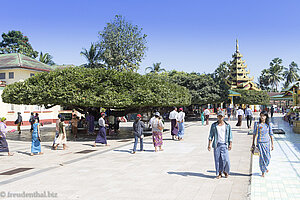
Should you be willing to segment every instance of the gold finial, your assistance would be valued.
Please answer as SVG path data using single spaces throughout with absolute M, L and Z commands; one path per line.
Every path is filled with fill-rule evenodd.
M 240 52 L 239 51 L 238 39 L 236 39 L 236 52 Z

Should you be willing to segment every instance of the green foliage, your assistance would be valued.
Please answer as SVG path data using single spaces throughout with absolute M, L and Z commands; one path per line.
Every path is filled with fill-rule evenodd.
M 149 74 L 150 73 L 156 73 L 165 72 L 166 70 L 162 68 L 161 67 L 161 63 L 155 63 L 154 62 L 153 67 L 147 67 L 145 70 L 145 71 L 150 70 Z
M 246 90 L 239 90 L 237 89 L 233 91 L 235 91 L 241 94 L 241 97 L 235 97 L 235 102 L 233 103 L 241 104 L 258 105 L 268 105 L 270 100 L 270 98 L 266 91 L 262 91 Z
M 104 64 L 105 68 L 110 69 L 114 69 L 120 71 L 138 71 L 140 63 L 144 56 L 146 48 L 146 35 L 142 33 L 142 29 L 135 25 L 133 25 L 125 20 L 125 18 L 119 15 L 116 15 L 114 20 L 110 23 L 107 23 L 107 25 L 102 32 L 99 33 L 99 38 L 100 40 L 98 44 L 100 53 L 100 59 Z
M 7 33 L 8 34 L 4 33 L 2 35 L 3 40 L 0 43 L 0 54 L 13 53 L 20 53 L 30 57 L 35 58 L 38 56 L 38 52 L 34 50 L 29 42 L 29 40 L 27 36 L 23 36 L 23 35 L 20 31 L 16 31 L 12 30 Z
M 274 58 L 270 63 L 269 74 L 269 79 L 270 83 L 272 86 L 273 91 L 278 91 L 277 89 L 280 82 L 281 81 L 283 80 L 283 72 L 282 59 L 278 58 Z
M 133 72 L 119 72 L 115 70 L 110 70 L 95 68 L 96 69 L 75 67 L 75 68 L 58 69 L 47 73 L 41 73 L 22 82 L 18 82 L 8 85 L 4 90 L 2 96 L 4 102 L 15 104 L 38 105 L 43 105 L 46 107 L 57 105 L 65 106 L 82 109 L 90 107 L 121 108 L 126 110 L 139 109 L 147 107 L 164 107 L 184 105 L 190 105 L 191 96 L 186 88 L 179 86 L 175 84 L 171 84 L 159 77 L 143 75 Z
M 91 46 L 89 50 L 88 50 L 84 48 L 83 49 L 80 54 L 84 56 L 88 62 L 88 63 L 84 65 L 85 67 L 90 68 L 94 68 L 101 67 L 101 64 L 99 63 L 100 59 L 100 53 L 98 45 L 91 43 Z
M 268 69 L 263 69 L 261 73 L 261 74 L 258 79 L 259 82 L 259 86 L 262 90 L 271 91 L 270 82 L 270 74 Z
M 160 76 L 166 76 L 166 74 L 169 81 L 169 82 L 177 84 L 186 87 L 190 92 L 192 96 L 192 104 L 196 104 L 200 105 L 207 104 L 218 103 L 226 101 L 228 98 L 228 88 L 225 88 L 225 86 L 218 85 L 214 80 L 211 75 L 193 73 L 179 72 L 178 72 L 174 70 L 168 73 L 164 73 Z
M 286 88 L 292 83 L 298 80 L 299 78 L 299 73 L 298 75 L 299 68 L 297 64 L 293 61 L 289 66 L 289 68 L 284 68 L 284 70 L 285 70 L 283 74 L 284 74 L 285 81 L 284 86 Z
M 39 61 L 48 65 L 55 65 L 54 61 L 52 59 L 54 58 L 48 53 L 42 54 L 44 53 L 40 52 Z
M 224 61 L 225 62 L 220 63 L 220 64 L 216 70 L 214 71 L 212 75 L 213 75 L 214 80 L 220 82 L 225 83 L 225 79 L 229 76 L 230 71 L 229 68 L 230 64 Z

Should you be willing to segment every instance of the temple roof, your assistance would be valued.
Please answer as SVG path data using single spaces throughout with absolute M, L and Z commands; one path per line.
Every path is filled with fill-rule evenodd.
M 22 54 L 16 53 L 12 53 L 8 54 L 0 54 L 0 70 L 3 69 L 21 68 L 33 70 L 42 71 L 50 71 L 54 69 L 50 66 L 43 63 L 39 61 L 29 57 Z

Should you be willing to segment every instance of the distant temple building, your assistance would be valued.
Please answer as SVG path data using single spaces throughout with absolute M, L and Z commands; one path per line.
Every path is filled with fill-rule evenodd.
M 229 69 L 230 69 L 229 77 L 225 81 L 228 86 L 229 86 L 231 90 L 237 89 L 250 90 L 255 90 L 259 91 L 261 89 L 257 87 L 257 86 L 253 81 L 254 77 L 249 78 L 247 74 L 251 73 L 245 69 L 248 67 L 244 64 L 245 62 L 246 61 L 242 60 L 243 55 L 239 52 L 238 40 L 236 40 L 236 52 L 232 55 L 233 59 L 230 63 Z

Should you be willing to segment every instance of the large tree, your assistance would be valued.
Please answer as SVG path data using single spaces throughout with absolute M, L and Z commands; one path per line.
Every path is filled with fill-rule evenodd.
M 4 90 L 2 96 L 4 102 L 14 104 L 37 105 L 43 105 L 47 108 L 57 105 L 65 106 L 79 110 L 80 112 L 84 112 L 91 107 L 99 107 L 121 109 L 126 113 L 135 112 L 149 109 L 153 107 L 166 107 L 184 105 L 190 105 L 191 97 L 187 89 L 178 85 L 170 83 L 155 76 L 141 75 L 134 72 L 119 72 L 115 70 L 82 68 L 77 67 L 73 68 L 60 69 L 46 73 L 41 73 L 22 82 L 18 82 L 8 85 Z
M 98 42 L 100 53 L 100 59 L 104 64 L 107 69 L 115 69 L 119 71 L 138 71 L 140 63 L 144 57 L 146 48 L 146 35 L 142 33 L 142 29 L 137 26 L 130 23 L 131 22 L 126 21 L 124 17 L 120 15 L 116 15 L 114 20 L 106 25 L 106 26 L 102 32 L 99 32 L 99 37 L 100 41 Z
M 299 73 L 298 75 L 299 68 L 297 64 L 293 61 L 289 66 L 289 68 L 286 68 L 285 66 L 284 70 L 285 70 L 283 74 L 284 74 L 285 81 L 284 86 L 286 88 L 292 83 L 295 81 L 297 81 L 299 78 Z
M 270 63 L 270 68 L 268 69 L 269 75 L 269 80 L 273 91 L 277 92 L 278 90 L 279 83 L 283 80 L 283 68 L 284 68 L 282 64 L 282 59 L 278 58 L 274 58 Z
M 168 75 L 169 82 L 170 82 L 186 87 L 190 92 L 192 96 L 192 100 L 191 102 L 192 104 L 201 105 L 215 103 L 220 103 L 226 101 L 228 98 L 228 88 L 224 89 L 226 88 L 221 86 L 216 82 L 215 82 L 211 75 L 194 73 L 178 72 L 174 70 L 168 73 L 163 73 L 162 76 Z
M 244 90 L 241 89 L 235 89 L 235 91 L 241 94 L 241 97 L 235 97 L 235 103 L 240 104 L 258 105 L 268 105 L 270 101 L 270 98 L 267 92 L 265 91 Z
M 215 70 L 212 75 L 213 75 L 214 80 L 217 81 L 224 82 L 225 84 L 225 79 L 228 78 L 230 72 L 229 68 L 230 64 L 224 61 L 225 62 L 220 63 L 218 67 Z
M 0 54 L 13 53 L 20 53 L 30 57 L 35 58 L 38 56 L 38 52 L 34 50 L 29 42 L 29 40 L 27 36 L 25 36 L 19 31 L 12 30 L 7 33 L 8 34 L 4 33 L 2 35 L 3 40 L 0 43 Z
M 270 82 L 270 74 L 268 69 L 263 69 L 261 72 L 261 74 L 258 79 L 259 85 L 259 86 L 262 90 L 271 91 Z

